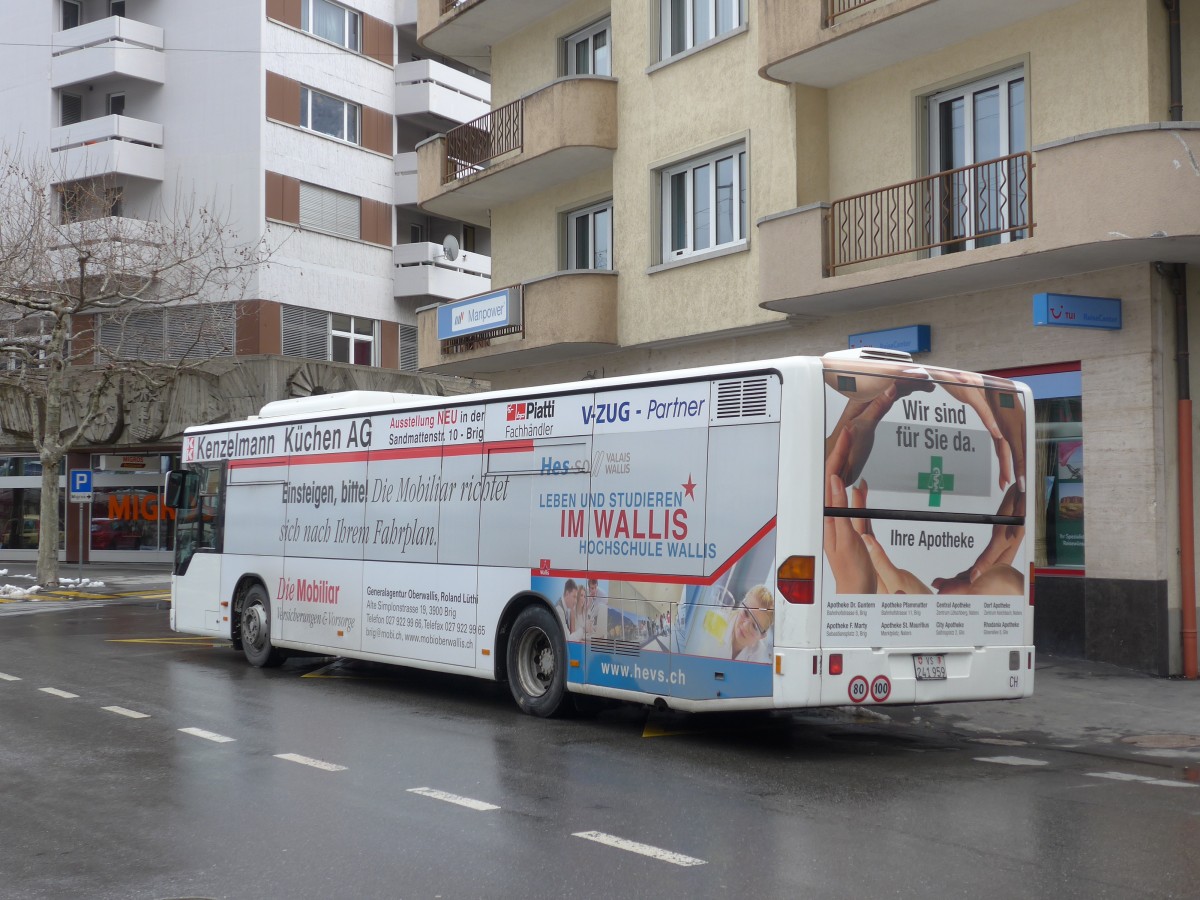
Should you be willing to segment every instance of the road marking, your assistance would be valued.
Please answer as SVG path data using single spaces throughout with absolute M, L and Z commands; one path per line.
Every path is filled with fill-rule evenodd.
M 1001 756 L 1003 757 L 979 758 L 975 758 L 975 761 L 987 762 L 1013 766 L 1043 766 L 1049 764 L 1045 761 L 1012 756 Z
M 41 691 L 56 696 L 69 699 L 78 698 L 79 695 L 55 688 L 47 687 L 38 689 Z
M 495 805 L 426 787 L 408 789 L 409 792 L 455 804 L 479 811 L 486 811 L 500 809 L 500 807 Z
M 181 732 L 215 742 L 219 743 L 232 742 L 236 739 L 198 728 L 191 727 L 177 729 Z
M 16 676 L 11 675 L 4 673 L 0 673 L 0 680 L 12 682 L 23 680 Z
M 280 759 L 294 762 L 331 772 L 341 771 L 345 771 L 347 767 L 292 753 L 287 753 L 283 754 L 275 754 L 275 757 Z
M 576 833 L 572 835 L 578 837 L 616 848 L 636 853 L 680 866 L 690 866 L 705 865 L 706 861 L 670 851 L 599 832 L 592 831 Z
M 1118 772 L 1104 772 L 1102 773 L 1087 773 L 1089 777 L 1103 778 L 1112 780 L 1143 783 L 1159 786 L 1172 787 L 1195 788 L 1200 786 L 1193 783 L 1160 779 L 1155 779 L 1150 777 Z
M 204 647 L 210 648 L 218 644 L 222 646 L 228 646 L 228 641 L 220 638 L 212 637 L 191 636 L 187 637 L 142 638 L 138 639 L 109 639 L 105 642 L 120 643 L 149 644 L 161 644 Z
M 134 719 L 149 718 L 149 715 L 122 707 L 118 706 L 106 706 L 101 709 Z

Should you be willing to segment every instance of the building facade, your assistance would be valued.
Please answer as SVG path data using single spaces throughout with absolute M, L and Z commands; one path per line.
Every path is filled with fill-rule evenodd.
M 459 337 L 439 328 L 436 308 L 418 312 L 421 370 L 491 379 L 498 388 L 888 343 L 912 347 L 918 361 L 1018 376 L 1032 385 L 1037 403 L 1037 483 L 1027 488 L 1037 536 L 1037 641 L 1040 648 L 1165 674 L 1182 672 L 1196 642 L 1183 607 L 1193 607 L 1190 473 L 1195 467 L 1186 349 L 1196 338 L 1200 219 L 1199 113 L 1200 2 L 1153 0 L 802 0 L 419 0 L 417 38 L 429 50 L 490 73 L 490 113 L 418 145 L 419 202 L 424 209 L 492 229 L 492 282 L 513 309 L 501 329 Z
M 227 219 L 243 241 L 266 236 L 271 263 L 255 273 L 242 300 L 229 310 L 227 336 L 205 376 L 186 378 L 163 397 L 125 392 L 67 465 L 95 471 L 96 498 L 82 527 L 65 505 L 60 546 L 63 558 L 168 560 L 170 534 L 161 519 L 162 474 L 177 456 L 181 429 L 191 424 L 247 416 L 269 400 L 346 388 L 447 394 L 478 385 L 417 372 L 417 308 L 486 291 L 490 283 L 490 229 L 426 212 L 417 206 L 416 143 L 474 118 L 488 108 L 491 87 L 480 71 L 421 49 L 416 44 L 416 2 L 305 0 L 192 4 L 152 0 L 54 0 L 0 10 L 7 46 L 0 64 L 0 88 L 7 112 L 0 133 L 5 148 L 49 169 L 67 222 L 79 218 L 148 221 L 179 204 L 205 205 Z M 31 453 L 30 429 L 13 403 L 0 410 L 0 558 L 32 559 L 41 538 L 38 517 L 40 464 Z M 135 342 L 139 353 L 152 346 L 169 358 L 172 334 L 191 327 L 186 310 L 147 324 Z M 85 207 L 71 198 L 93 197 Z M 103 321 L 96 340 L 106 341 Z

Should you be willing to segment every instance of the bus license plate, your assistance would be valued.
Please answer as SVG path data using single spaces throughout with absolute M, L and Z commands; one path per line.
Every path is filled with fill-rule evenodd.
M 930 655 L 914 654 L 913 658 L 916 680 L 946 680 L 947 676 L 945 664 L 945 658 L 943 654 Z

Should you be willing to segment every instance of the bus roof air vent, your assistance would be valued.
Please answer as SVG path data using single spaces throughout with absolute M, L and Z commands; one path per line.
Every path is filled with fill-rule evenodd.
M 862 360 L 875 360 L 905 363 L 912 363 L 913 359 L 910 353 L 896 350 L 864 347 L 844 350 L 834 351 L 824 354 L 824 358 Z
M 768 386 L 766 377 L 755 377 L 733 381 L 718 382 L 717 387 L 716 419 L 723 420 L 735 418 L 758 417 L 768 415 Z

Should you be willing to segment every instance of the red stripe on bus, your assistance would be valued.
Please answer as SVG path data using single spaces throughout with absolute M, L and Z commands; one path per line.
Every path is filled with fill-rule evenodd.
M 294 456 L 290 458 L 290 466 L 303 465 L 349 463 L 367 461 L 370 455 L 369 451 L 355 451 L 353 452 L 344 452 L 323 454 L 308 456 Z
M 532 440 L 493 442 L 485 444 L 438 445 L 420 448 L 404 448 L 363 451 L 352 451 L 259 459 L 235 459 L 229 461 L 229 466 L 239 468 L 264 467 L 286 465 L 309 465 L 412 458 L 429 458 L 441 456 L 454 456 L 477 455 L 484 453 L 519 453 L 532 452 L 536 449 Z
M 254 468 L 263 467 L 286 466 L 288 463 L 288 457 L 271 457 L 273 458 L 251 459 L 235 459 L 229 461 L 229 468 Z

